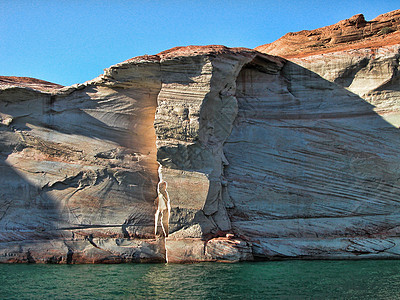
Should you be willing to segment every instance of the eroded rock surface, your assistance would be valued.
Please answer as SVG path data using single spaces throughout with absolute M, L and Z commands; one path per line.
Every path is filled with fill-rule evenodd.
M 64 87 L 63 86 L 58 84 L 57 84 L 37 79 L 28 77 L 5 76 L 0 76 L 0 86 L 5 87 L 10 87 L 14 86 L 19 87 L 26 87 L 46 92 L 51 92 L 56 91 Z
M 91 81 L 49 92 L 40 86 L 25 86 L 20 79 L 2 85 L 1 98 L 1 153 L 2 215 L 0 219 L 2 260 L 12 262 L 24 261 L 73 263 L 82 262 L 161 261 L 168 259 L 167 240 L 183 239 L 189 248 L 195 243 L 204 244 L 211 238 L 231 229 L 228 214 L 221 200 L 222 189 L 221 180 L 223 160 L 222 146 L 230 131 L 238 108 L 232 93 L 237 74 L 243 64 L 257 55 L 266 56 L 249 49 L 230 49 L 220 46 L 175 48 L 155 56 L 137 57 L 106 69 L 103 75 Z M 250 244 L 236 239 L 220 245 L 241 245 L 226 250 L 210 251 L 206 260 L 241 260 L 251 253 Z M 204 259 L 204 248 L 201 256 L 185 257 L 181 261 L 199 261 Z M 228 120 L 215 120 L 222 117 Z
M 397 257 L 400 253 L 399 227 L 400 165 L 399 67 L 398 10 L 368 22 L 358 16 L 312 32 L 306 32 L 310 41 L 331 35 L 331 40 L 310 54 L 310 45 L 294 53 L 291 47 L 303 39 L 304 31 L 284 37 L 274 45 L 287 41 L 280 53 L 291 61 L 249 49 L 214 46 L 177 47 L 152 56 L 136 57 L 106 69 L 103 75 L 83 84 L 49 90 L 49 83 L 34 81 L 34 85 L 25 85 L 25 80 L 7 77 L 7 83 L 0 82 L 0 262 L 85 263 L 143 261 L 191 262 L 202 261 L 232 261 L 287 258 L 346 258 Z M 397 30 L 379 35 L 388 25 Z M 360 44 L 373 41 L 374 47 L 363 48 Z
M 355 257 L 375 254 L 385 256 L 398 255 L 396 236 L 393 229 L 398 227 L 399 171 L 398 149 L 399 145 L 398 111 L 396 104 L 399 99 L 399 93 L 390 89 L 371 91 L 362 98 L 355 93 L 321 77 L 317 74 L 292 62 L 287 62 L 278 74 L 265 74 L 253 68 L 243 68 L 237 80 L 237 95 L 239 111 L 234 128 L 224 147 L 224 152 L 230 164 L 226 170 L 230 196 L 235 204 L 231 216 L 232 225 L 237 233 L 253 240 L 253 255 L 268 257 Z M 370 69 L 372 73 L 382 70 L 381 76 L 398 81 L 398 74 L 391 69 L 382 67 L 393 64 L 393 56 L 398 66 L 399 49 L 394 47 L 394 51 L 378 58 Z M 375 243 L 392 245 L 379 252 L 374 250 Z M 362 255 L 353 249 L 354 244 L 362 243 L 364 248 Z
M 158 180 L 158 165 L 156 161 L 155 134 L 153 124 L 160 84 L 160 68 L 158 62 L 150 59 L 138 59 L 106 70 L 104 75 L 84 84 L 65 88 L 51 94 L 25 87 L 6 86 L 1 90 L 0 108 L 2 121 L 1 134 L 1 187 L 0 244 L 3 252 L 0 256 L 2 261 L 25 261 L 28 253 L 31 261 L 91 262 L 124 261 L 164 261 L 163 241 L 154 238 L 154 202 Z
M 324 53 L 328 53 L 336 51 L 352 50 L 356 49 L 375 48 L 392 45 L 399 44 L 400 36 L 400 9 L 381 15 L 370 21 L 366 21 L 363 15 L 359 14 L 345 20 L 341 21 L 336 24 L 312 30 L 304 30 L 297 32 L 292 32 L 288 33 L 276 41 L 272 43 L 259 46 L 255 49 L 261 52 L 284 57 L 289 59 Z

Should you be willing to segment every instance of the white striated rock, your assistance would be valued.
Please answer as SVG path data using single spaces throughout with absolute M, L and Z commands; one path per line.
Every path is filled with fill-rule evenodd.
M 0 204 L 0 242 L 6 251 L 9 243 L 19 242 L 19 251 L 14 260 L 30 251 L 34 260 L 44 261 L 48 258 L 47 250 L 41 253 L 41 248 L 51 247 L 46 240 L 60 241 L 64 244 L 77 240 L 66 251 L 55 244 L 51 253 L 67 263 L 67 255 L 84 256 L 87 246 L 81 247 L 83 240 L 100 238 L 129 240 L 154 239 L 154 203 L 158 178 L 155 143 L 154 118 L 157 96 L 161 87 L 159 63 L 149 60 L 136 64 L 132 62 L 123 64 L 117 71 L 113 68 L 106 70 L 105 75 L 79 86 L 60 90 L 53 94 L 42 93 L 28 88 L 4 87 L 0 94 L 0 111 L 7 121 L 0 129 Z M 158 261 L 163 260 L 164 245 L 154 242 L 156 250 L 147 259 Z M 141 260 L 140 254 L 123 259 L 122 255 L 117 261 Z M 130 75 L 121 78 L 118 74 L 121 68 Z M 118 256 L 118 249 L 124 254 L 126 250 L 116 245 L 114 254 Z

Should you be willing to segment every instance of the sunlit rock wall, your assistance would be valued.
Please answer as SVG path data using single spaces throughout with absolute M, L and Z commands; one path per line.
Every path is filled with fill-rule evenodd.
M 158 178 L 155 143 L 155 133 L 153 125 L 158 93 L 161 87 L 159 62 L 151 59 L 139 59 L 107 69 L 104 75 L 84 84 L 62 89 L 52 94 L 35 91 L 28 88 L 6 87 L 1 91 L 0 108 L 2 121 L 1 132 L 1 156 L 0 261 L 91 262 L 149 261 L 164 261 L 164 245 L 154 237 L 154 202 Z

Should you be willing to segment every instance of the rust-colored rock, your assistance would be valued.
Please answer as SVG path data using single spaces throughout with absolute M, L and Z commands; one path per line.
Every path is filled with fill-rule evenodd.
M 297 58 L 312 55 L 354 49 L 371 48 L 375 49 L 384 46 L 394 45 L 400 43 L 400 10 L 396 10 L 391 12 L 383 14 L 370 21 L 366 21 L 363 15 L 359 14 L 345 20 L 340 21 L 336 24 L 312 30 L 304 30 L 297 32 L 292 32 L 288 33 L 273 43 L 262 45 L 255 48 L 258 51 L 287 58 Z
M 62 88 L 64 87 L 61 85 L 42 80 L 37 79 L 28 77 L 4 76 L 0 76 L 0 87 L 9 87 L 13 86 L 26 87 L 45 92 L 53 92 Z

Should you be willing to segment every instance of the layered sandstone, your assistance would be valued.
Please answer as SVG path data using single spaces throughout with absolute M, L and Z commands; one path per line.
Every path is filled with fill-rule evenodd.
M 338 34 L 334 47 L 308 55 L 309 46 L 288 60 L 249 49 L 218 46 L 194 46 L 174 48 L 155 55 L 136 57 L 106 69 L 103 75 L 85 83 L 63 88 L 38 81 L 27 83 L 27 79 L 9 78 L 0 83 L 0 262 L 38 262 L 61 263 L 151 261 L 185 262 L 204 261 L 235 261 L 256 259 L 397 257 L 400 253 L 399 156 L 399 67 L 400 43 L 375 44 L 375 48 L 356 48 L 360 23 L 377 32 L 397 20 L 398 11 L 376 18 L 379 22 L 369 24 L 359 16 L 338 23 L 339 29 L 353 39 L 345 38 L 341 43 Z M 287 56 L 294 51 L 288 42 L 287 48 L 281 47 L 282 55 Z M 320 30 L 320 36 L 337 31 L 329 26 Z M 337 45 L 344 43 L 356 49 L 339 49 Z M 396 37 L 396 31 L 377 38 Z
M 5 87 L 10 87 L 14 86 L 21 87 L 26 87 L 46 92 L 52 92 L 62 88 L 64 87 L 61 85 L 42 80 L 37 79 L 28 77 L 4 76 L 0 76 L 0 86 L 4 88 Z
M 258 236 L 264 236 L 265 245 L 257 250 L 266 255 L 301 257 L 396 257 L 398 250 L 397 216 L 400 211 L 397 205 L 399 168 L 396 137 L 400 125 L 399 106 L 399 78 L 400 38 L 399 34 L 400 14 L 398 10 L 380 16 L 367 23 L 362 14 L 321 29 L 288 34 L 272 44 L 257 47 L 260 51 L 283 56 L 290 60 L 286 65 L 289 71 L 285 77 L 290 82 L 288 91 L 298 100 L 304 99 L 310 104 L 317 100 L 312 107 L 307 108 L 298 118 L 288 117 L 292 134 L 296 131 L 300 135 L 290 135 L 301 140 L 280 145 L 286 154 L 279 153 L 279 174 L 286 164 L 288 173 L 295 174 L 283 180 L 286 184 L 269 187 L 280 204 L 272 205 L 277 209 L 272 215 L 274 229 L 265 230 L 244 222 L 244 229 Z M 280 136 L 276 132 L 271 136 Z M 282 204 L 287 201 L 287 206 Z
M 277 77 L 265 75 L 256 70 L 242 70 L 237 83 L 237 95 L 239 111 L 234 128 L 224 147 L 225 153 L 230 165 L 226 170 L 230 194 L 235 204 L 232 213 L 232 225 L 239 233 L 253 240 L 253 254 L 264 257 L 285 257 L 338 258 L 379 256 L 383 257 L 396 256 L 399 252 L 397 235 L 399 207 L 397 201 L 399 197 L 399 163 L 398 159 L 399 109 L 398 76 L 399 46 L 388 49 L 371 61 L 367 68 L 372 76 L 356 77 L 361 81 L 370 80 L 367 93 L 349 89 L 325 79 L 316 73 L 293 62 L 287 62 Z M 340 66 L 350 70 L 352 65 Z M 315 67 L 322 64 L 318 59 Z
M 260 54 L 251 49 L 231 49 L 221 46 L 177 48 L 158 55 L 137 57 L 111 67 L 96 79 L 52 92 L 43 92 L 39 86 L 29 87 L 19 84 L 22 80 L 1 87 L 1 153 L 2 215 L 0 219 L 2 261 L 83 262 L 165 261 L 171 251 L 171 261 L 234 260 L 251 258 L 250 244 L 234 237 L 215 239 L 206 250 L 207 240 L 219 236 L 218 232 L 231 230 L 227 213 L 218 196 L 221 192 L 222 145 L 229 132 L 237 110 L 228 91 L 234 87 L 236 76 L 243 64 Z M 182 242 L 200 251 L 192 256 L 171 250 Z M 212 127 L 216 117 L 226 114 L 231 118 L 219 126 Z M 167 191 L 162 191 L 161 179 L 169 185 Z M 217 82 L 226 75 L 225 82 Z M 209 197 L 209 188 L 215 195 Z
M 340 21 L 336 24 L 312 30 L 304 30 L 297 32 L 292 32 L 288 33 L 273 43 L 263 45 L 256 47 L 258 51 L 284 57 L 289 59 L 297 57 L 303 57 L 311 55 L 326 53 L 337 51 L 351 50 L 369 48 L 376 49 L 380 47 L 399 44 L 400 36 L 400 10 L 397 10 L 381 15 L 370 21 L 366 21 L 363 15 L 359 14 L 345 20 Z
M 164 260 L 163 244 L 153 236 L 155 187 L 158 181 L 155 142 L 154 117 L 160 85 L 158 64 L 148 59 L 139 65 L 132 64 L 119 68 L 119 76 L 112 67 L 103 76 L 85 84 L 64 88 L 50 94 L 23 86 L 7 86 L 2 89 L 0 105 L 2 123 L 1 164 L 2 205 L 0 241 L 3 261 L 23 261 L 29 259 L 33 261 L 66 262 L 96 262 Z M 124 82 L 117 81 L 128 71 L 129 77 L 124 77 Z M 133 73 L 128 69 L 137 69 Z

